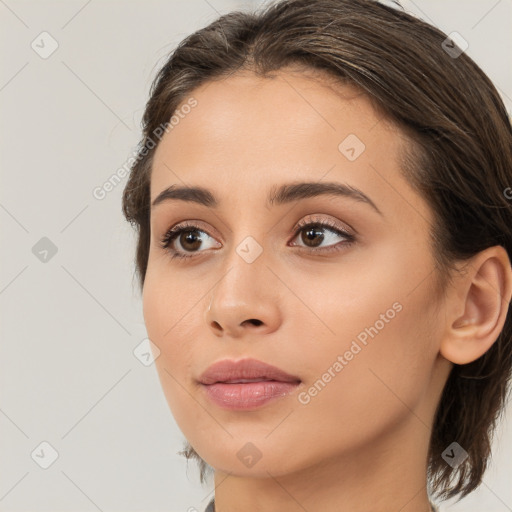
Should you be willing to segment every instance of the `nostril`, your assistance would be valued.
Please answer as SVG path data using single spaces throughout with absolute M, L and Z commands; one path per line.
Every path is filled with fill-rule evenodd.
M 250 319 L 245 322 L 250 322 L 255 325 L 261 325 L 263 322 L 257 319 Z

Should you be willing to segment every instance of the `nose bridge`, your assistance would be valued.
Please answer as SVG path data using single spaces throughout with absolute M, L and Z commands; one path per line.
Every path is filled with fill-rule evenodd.
M 251 235 L 246 235 L 238 238 L 240 241 L 236 242 L 229 249 L 229 254 L 226 255 L 224 276 L 218 284 L 214 293 L 217 298 L 222 293 L 238 295 L 239 294 L 249 300 L 253 294 L 261 296 L 261 285 L 267 282 L 266 274 L 270 273 L 266 266 L 268 259 L 267 249 L 256 238 Z

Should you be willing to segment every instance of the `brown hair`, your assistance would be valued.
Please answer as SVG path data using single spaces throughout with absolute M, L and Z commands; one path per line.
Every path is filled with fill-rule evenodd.
M 138 231 L 136 267 L 142 289 L 148 260 L 150 235 L 150 175 L 155 147 L 154 136 L 196 87 L 214 79 L 222 79 L 238 71 L 247 70 L 264 77 L 273 71 L 293 65 L 320 71 L 342 83 L 355 85 L 412 140 L 404 156 L 402 174 L 431 206 L 436 221 L 431 228 L 432 251 L 437 263 L 437 276 L 444 287 L 449 282 L 454 262 L 464 260 L 491 246 L 502 245 L 512 260 L 512 208 L 504 192 L 512 183 L 512 129 L 505 107 L 493 83 L 468 55 L 446 52 L 446 34 L 415 17 L 372 0 L 286 0 L 268 5 L 257 12 L 231 12 L 184 39 L 172 53 L 154 80 L 143 118 L 143 137 L 123 197 L 123 213 Z M 489 350 L 473 363 L 453 366 L 438 405 L 430 440 L 428 467 L 429 483 L 438 497 L 449 498 L 459 494 L 461 499 L 478 486 L 488 465 L 492 436 L 505 404 L 512 363 L 512 318 L 509 311 L 502 332 Z M 453 468 L 444 461 L 441 454 L 455 440 L 469 455 L 459 466 Z M 201 483 L 209 467 L 190 446 L 182 454 L 199 460 Z

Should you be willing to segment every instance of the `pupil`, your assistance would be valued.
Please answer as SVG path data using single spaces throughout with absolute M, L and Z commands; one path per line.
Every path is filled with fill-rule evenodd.
M 319 245 L 323 240 L 324 236 L 321 230 L 323 228 L 317 228 L 313 227 L 305 231 L 306 238 L 303 237 L 303 240 L 306 244 L 311 246 L 310 242 L 315 240 L 315 236 L 319 239 L 317 244 L 311 244 L 314 246 Z
M 182 232 L 182 238 L 181 242 L 184 247 L 186 246 L 183 242 L 183 238 L 185 241 L 185 243 L 189 243 L 191 244 L 193 249 L 195 249 L 199 248 L 201 241 L 199 237 L 197 235 L 198 231 L 196 230 L 191 230 L 187 231 Z

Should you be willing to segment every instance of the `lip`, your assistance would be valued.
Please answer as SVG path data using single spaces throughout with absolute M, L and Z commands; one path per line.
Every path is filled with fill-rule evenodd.
M 222 360 L 210 366 L 198 379 L 209 399 L 221 407 L 229 409 L 250 409 L 264 405 L 270 401 L 287 395 L 296 389 L 302 380 L 298 377 L 290 374 L 281 369 L 258 360 L 249 358 L 236 361 L 232 360 Z M 239 382 L 249 380 L 253 382 Z
M 281 382 L 296 383 L 300 382 L 300 378 L 292 375 L 276 367 L 255 359 L 248 358 L 237 361 L 225 359 L 215 363 L 208 368 L 199 378 L 199 382 L 206 385 L 217 383 L 226 383 L 238 380 L 272 380 Z

